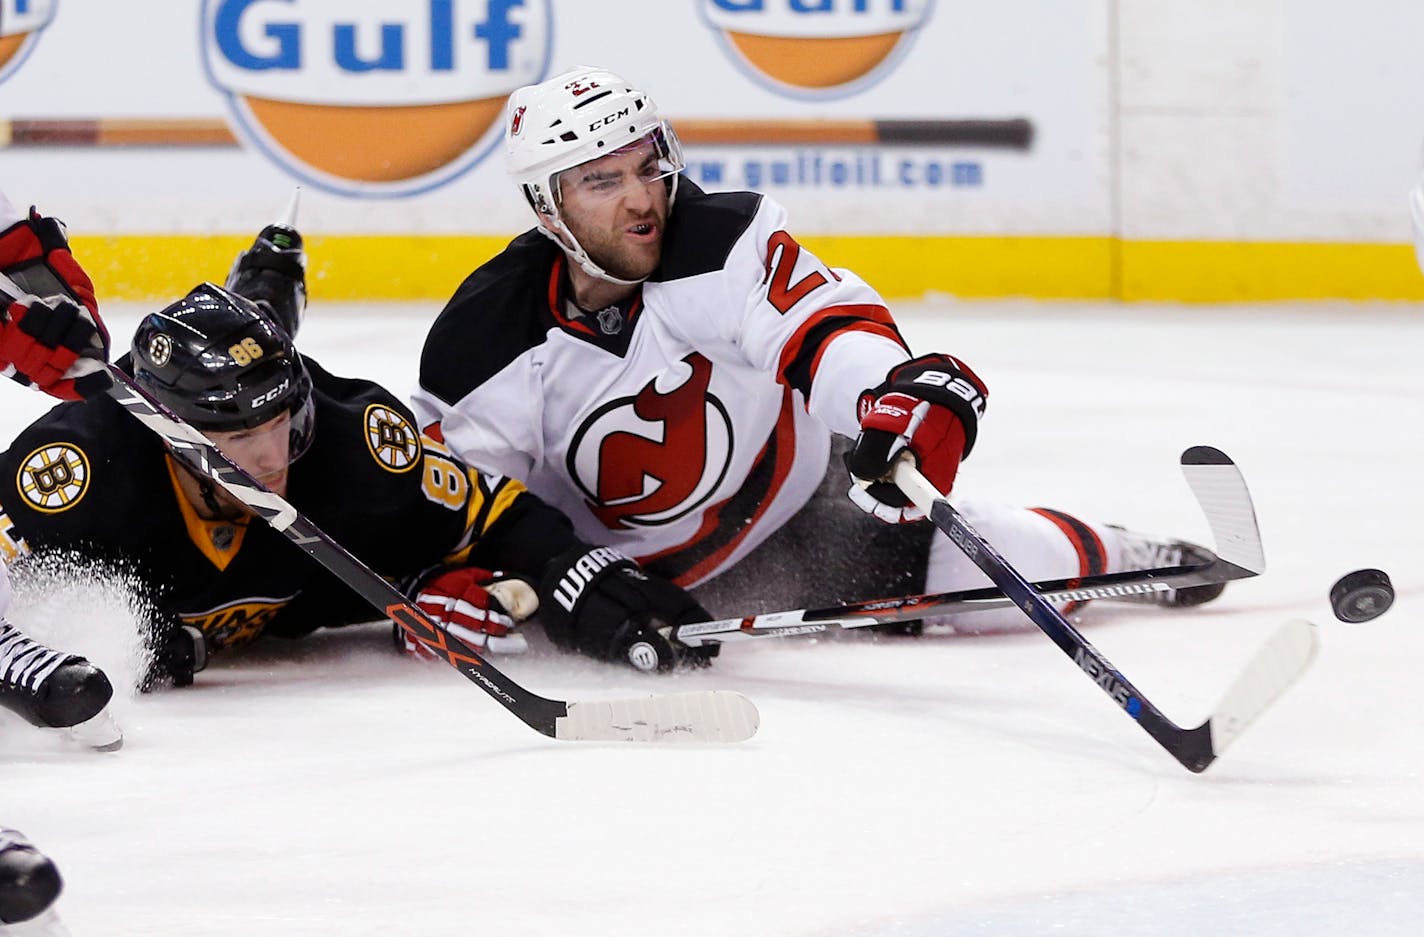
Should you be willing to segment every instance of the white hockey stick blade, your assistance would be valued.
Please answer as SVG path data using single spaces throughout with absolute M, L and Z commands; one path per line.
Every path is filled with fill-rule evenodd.
M 751 700 L 735 691 L 703 691 L 619 700 L 569 702 L 567 715 L 555 721 L 555 738 L 562 740 L 589 741 L 625 741 L 671 743 L 726 743 L 743 741 L 752 737 L 759 727 L 759 713 Z
M 1318 634 L 1316 626 L 1306 620 L 1293 620 L 1281 626 L 1261 648 L 1225 693 L 1209 719 L 1213 751 L 1218 755 L 1237 739 L 1254 720 L 1290 688 L 1310 666 L 1318 652 Z
M 1218 558 L 1241 567 L 1257 575 L 1265 570 L 1265 559 L 1252 500 L 1239 468 L 1221 451 L 1209 446 L 1194 446 L 1182 453 L 1181 466 L 1185 479 L 1195 495 L 1211 529 Z

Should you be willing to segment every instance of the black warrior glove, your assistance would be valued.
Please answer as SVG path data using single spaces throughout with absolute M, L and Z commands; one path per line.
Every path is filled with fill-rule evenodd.
M 710 619 L 710 615 L 686 592 L 669 581 L 647 575 L 631 558 L 610 547 L 581 547 L 553 559 L 546 568 L 538 590 L 540 601 L 539 616 L 550 639 L 557 645 L 571 647 L 592 657 L 628 663 L 641 671 L 668 671 L 679 665 L 706 666 L 717 653 L 719 645 L 692 648 L 661 635 L 659 629 Z

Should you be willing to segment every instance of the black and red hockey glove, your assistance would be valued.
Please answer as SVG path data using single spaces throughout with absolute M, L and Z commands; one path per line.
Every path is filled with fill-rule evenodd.
M 633 560 L 612 547 L 579 547 L 552 560 L 545 569 L 539 588 L 539 616 L 552 642 L 604 660 L 626 663 L 643 671 L 668 671 L 680 666 L 705 666 L 717 655 L 718 645 L 692 647 L 668 639 L 659 629 L 711 619 L 709 614 L 689 594 L 670 581 L 646 574 Z
M 100 364 L 108 359 L 110 337 L 98 314 L 93 283 L 70 253 L 65 228 L 57 219 L 43 217 L 32 207 L 27 218 L 0 232 L 0 270 L 28 294 L 7 299 L 0 307 L 0 366 L 9 377 L 63 399 L 76 399 L 102 392 L 110 381 Z
M 972 449 L 988 395 L 987 387 L 967 365 L 948 355 L 930 353 L 892 368 L 882 385 L 862 392 L 859 402 L 860 433 L 852 450 L 846 455 L 846 465 L 853 477 L 869 484 L 853 484 L 849 497 L 861 508 L 890 524 L 920 520 L 924 515 L 887 476 L 902 452 L 910 452 L 919 470 L 941 493 L 950 493 L 961 461 Z

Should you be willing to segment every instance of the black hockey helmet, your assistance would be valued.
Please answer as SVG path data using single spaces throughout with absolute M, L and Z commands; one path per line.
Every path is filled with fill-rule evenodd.
M 135 381 L 173 412 L 200 430 L 228 432 L 254 428 L 286 412 L 291 412 L 289 459 L 294 462 L 310 446 L 314 425 L 311 376 L 291 340 L 251 300 L 211 283 L 203 283 L 163 310 L 144 317 L 135 332 L 131 348 Z

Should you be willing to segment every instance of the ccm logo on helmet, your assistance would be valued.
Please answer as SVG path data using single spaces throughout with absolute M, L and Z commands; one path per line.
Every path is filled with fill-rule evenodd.
M 225 94 L 241 135 L 294 175 L 322 188 L 350 195 L 386 196 L 424 191 L 452 180 L 479 162 L 499 139 L 505 98 L 516 88 L 544 77 L 551 48 L 551 0 L 426 0 L 409 3 L 332 0 L 204 0 L 201 37 L 208 80 Z
M 588 132 L 593 132 L 603 127 L 616 123 L 621 120 L 626 119 L 631 113 L 631 108 L 624 108 L 615 113 L 606 116 L 590 124 L 588 128 Z
M 860 91 L 884 77 L 907 49 L 917 31 L 928 19 L 934 0 L 700 0 L 704 20 L 717 32 L 724 49 L 743 70 L 765 85 L 787 96 L 801 98 L 837 98 Z
M 40 31 L 49 25 L 55 14 L 57 0 L 0 0 L 0 82 L 21 65 L 28 55 Z
M 280 384 L 265 392 L 253 398 L 250 403 L 251 410 L 259 410 L 265 405 L 275 400 L 279 400 L 287 391 L 290 384 L 290 379 L 284 379 Z

